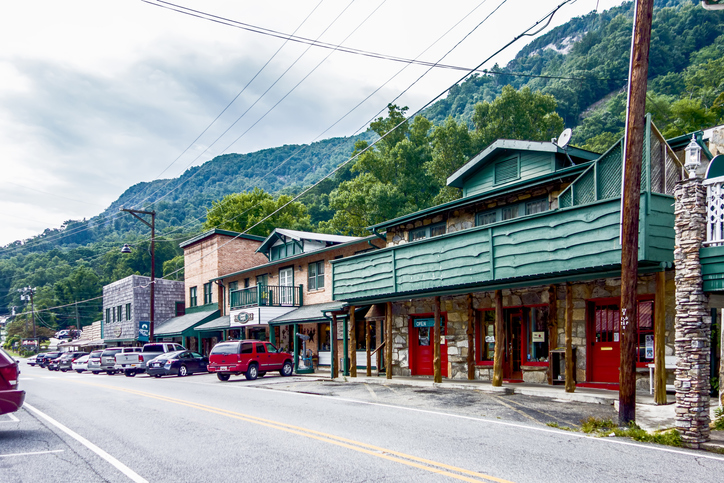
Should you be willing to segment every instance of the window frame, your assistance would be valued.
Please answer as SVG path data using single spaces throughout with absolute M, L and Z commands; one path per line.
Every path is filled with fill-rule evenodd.
M 131 303 L 127 303 L 126 302 L 125 307 L 126 321 L 131 320 Z
M 203 297 L 204 305 L 211 304 L 213 301 L 213 294 L 212 283 L 211 282 L 203 284 Z
M 194 307 L 198 306 L 197 291 L 197 286 L 195 286 L 189 288 L 189 307 Z
M 411 229 L 408 233 L 408 240 L 411 242 L 423 240 L 428 239 L 447 234 L 447 226 L 446 222 L 440 222 L 438 223 L 432 224 Z M 444 232 L 432 235 L 434 229 L 444 228 Z M 417 238 L 413 237 L 415 233 L 424 233 L 424 236 Z
M 325 260 L 320 261 L 312 262 L 308 264 L 307 276 L 308 286 L 307 291 L 314 291 L 323 290 L 325 287 L 324 281 L 324 277 L 325 273 L 324 268 Z M 311 273 L 314 271 L 314 274 Z
M 536 197 L 536 198 L 521 200 L 514 203 L 504 205 L 488 210 L 477 212 L 475 215 L 475 226 L 485 226 L 491 224 L 515 219 L 527 216 L 551 211 L 550 199 L 546 196 Z M 533 213 L 528 213 L 528 208 L 532 203 L 543 204 L 547 209 Z M 512 217 L 504 218 L 503 216 L 506 210 L 513 210 L 517 210 L 517 215 Z M 481 218 L 495 215 L 495 221 L 490 221 L 486 223 L 482 223 Z

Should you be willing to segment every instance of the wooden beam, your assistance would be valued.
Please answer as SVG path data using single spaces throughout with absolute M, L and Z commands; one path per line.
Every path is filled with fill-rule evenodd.
M 385 359 L 386 379 L 392 379 L 392 308 L 392 303 L 387 301 L 386 306 L 386 317 L 385 338 L 386 342 L 385 353 Z
M 336 363 L 337 353 L 337 341 L 336 337 L 337 331 L 337 316 L 333 312 L 332 316 L 332 320 L 330 330 L 330 344 L 331 366 L 330 365 L 332 379 L 336 378 L 338 374 L 337 361 Z
M 475 358 L 474 335 L 474 330 L 475 314 L 473 306 L 473 298 L 470 292 L 467 296 L 468 313 L 467 336 L 468 343 L 467 362 L 467 376 L 468 380 L 474 380 L 475 376 L 475 366 L 474 362 Z
M 357 346 L 356 333 L 355 308 L 354 306 L 350 306 L 350 314 L 349 318 L 350 322 L 350 334 L 349 336 L 350 340 L 349 344 L 350 348 L 350 377 L 357 377 L 357 371 L 356 350 Z
M 371 378 L 371 330 L 370 323 L 369 319 L 365 319 L 366 351 L 366 376 Z
M 503 352 L 505 344 L 504 329 L 504 322 L 503 311 L 502 294 L 501 290 L 495 290 L 494 294 L 495 304 L 495 329 L 494 333 L 495 341 L 494 362 L 493 369 L 493 375 L 492 386 L 502 386 L 502 382 L 503 376 L 502 372 L 503 356 Z
M 576 387 L 575 378 L 575 374 L 576 370 L 572 345 L 572 327 L 573 311 L 572 288 L 572 284 L 568 283 L 566 285 L 566 299 L 565 322 L 565 339 L 566 343 L 565 350 L 565 388 L 566 392 L 574 392 Z
M 549 319 L 548 324 L 548 341 L 549 351 L 558 348 L 558 324 L 557 301 L 557 289 L 556 285 L 551 285 L 548 290 L 549 299 L 548 308 Z M 552 363 L 549 362 L 548 377 L 548 384 L 553 385 L 552 374 Z
M 433 333 L 434 341 L 433 345 L 434 351 L 433 361 L 434 375 L 434 382 L 438 383 L 442 383 L 441 366 L 441 343 L 440 302 L 440 296 L 434 296 L 434 328 Z
M 654 307 L 654 322 L 655 332 L 654 336 L 655 356 L 654 383 L 655 392 L 654 397 L 656 404 L 667 404 L 666 385 L 665 354 L 665 279 L 665 271 L 656 272 L 656 280 Z

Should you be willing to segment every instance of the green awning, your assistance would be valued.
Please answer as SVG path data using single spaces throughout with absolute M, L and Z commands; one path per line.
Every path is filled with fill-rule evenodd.
M 215 319 L 220 314 L 219 310 L 213 310 L 209 311 L 203 311 L 195 312 L 172 318 L 160 323 L 155 324 L 154 333 L 155 337 L 166 337 L 182 335 L 189 335 L 184 333 L 199 325 Z

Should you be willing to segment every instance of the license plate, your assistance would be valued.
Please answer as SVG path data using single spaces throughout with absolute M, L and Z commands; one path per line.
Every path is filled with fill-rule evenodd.
M 227 366 L 220 366 L 219 369 L 221 371 L 225 371 L 229 369 L 229 367 Z

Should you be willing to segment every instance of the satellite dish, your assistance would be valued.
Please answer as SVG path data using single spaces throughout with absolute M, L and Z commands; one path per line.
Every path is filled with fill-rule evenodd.
M 565 149 L 569 143 L 571 139 L 572 133 L 572 129 L 568 128 L 566 128 L 560 135 L 556 143 L 559 148 Z

